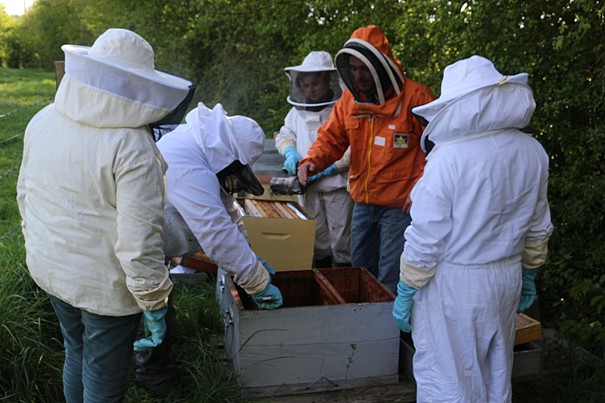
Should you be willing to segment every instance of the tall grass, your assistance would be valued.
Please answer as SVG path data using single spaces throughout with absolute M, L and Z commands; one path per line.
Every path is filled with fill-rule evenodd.
M 202 280 L 197 284 L 175 283 L 174 305 L 176 313 L 176 318 L 174 338 L 174 350 L 176 361 L 176 374 L 179 388 L 166 400 L 154 399 L 143 390 L 135 386 L 131 387 L 127 396 L 127 402 L 138 402 L 157 403 L 165 401 L 176 402 L 241 402 L 240 395 L 233 369 L 224 363 L 221 347 L 222 323 L 219 316 L 219 309 L 215 297 L 214 285 L 211 277 L 209 282 Z
M 27 402 L 60 401 L 62 395 L 61 378 L 62 356 L 62 342 L 51 307 L 44 293 L 39 290 L 29 277 L 23 263 L 24 259 L 23 242 L 19 235 L 2 239 L 2 253 L 0 257 L 0 332 L 0 401 Z
M 0 353 L 0 401 L 29 402 L 62 401 L 61 375 L 62 361 L 62 343 L 56 320 L 45 294 L 33 283 L 25 267 L 25 255 L 19 223 L 20 219 L 16 202 L 16 183 L 21 156 L 23 133 L 27 123 L 36 112 L 50 101 L 55 87 L 52 73 L 34 70 L 0 70 Z

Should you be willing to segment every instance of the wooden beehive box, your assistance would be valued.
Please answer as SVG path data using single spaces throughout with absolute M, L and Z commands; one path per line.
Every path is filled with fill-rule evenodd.
M 220 269 L 217 280 L 217 289 L 225 324 L 225 349 L 228 359 L 232 361 L 244 396 L 271 396 L 324 391 L 398 382 L 399 332 L 392 317 L 392 307 L 395 296 L 381 284 L 364 268 L 336 268 L 332 269 L 313 269 L 279 272 L 274 275 L 272 281 L 281 291 L 284 298 L 284 307 L 274 310 L 259 310 L 248 295 L 233 283 L 232 278 Z
M 238 203 L 242 210 L 244 227 L 248 234 L 248 240 L 254 252 L 270 264 L 278 271 L 299 270 L 311 267 L 315 240 L 315 221 L 305 209 L 296 202 L 274 200 L 243 198 L 239 198 Z
M 540 322 L 522 313 L 518 313 L 515 319 L 515 327 L 516 331 L 515 336 L 515 346 L 526 343 L 536 341 L 542 339 L 542 328 Z

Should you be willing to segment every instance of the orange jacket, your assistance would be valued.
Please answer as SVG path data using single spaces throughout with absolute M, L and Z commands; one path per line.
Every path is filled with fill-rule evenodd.
M 355 202 L 388 207 L 402 207 L 412 188 L 422 174 L 425 163 L 425 155 L 420 146 L 420 139 L 424 128 L 410 112 L 413 107 L 430 102 L 436 99 L 429 88 L 405 77 L 402 94 L 389 98 L 382 104 L 373 104 L 357 103 L 349 89 L 345 90 L 340 100 L 336 103 L 328 121 L 319 128 L 317 140 L 313 143 L 301 163 L 310 162 L 316 165 L 316 172 L 320 172 L 331 165 L 343 155 L 347 147 L 351 146 L 351 158 L 349 172 L 349 183 L 351 196 Z M 395 62 L 403 75 L 400 62 L 393 58 L 387 39 L 377 27 L 371 26 L 357 29 L 351 37 L 365 40 Z

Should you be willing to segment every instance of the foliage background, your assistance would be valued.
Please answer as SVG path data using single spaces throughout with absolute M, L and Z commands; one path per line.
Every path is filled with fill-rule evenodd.
M 540 140 L 551 157 L 550 198 L 555 231 L 551 239 L 549 259 L 538 275 L 540 319 L 545 326 L 557 328 L 565 338 L 603 358 L 605 349 L 605 246 L 603 197 L 605 193 L 605 125 L 602 112 L 605 93 L 605 10 L 603 0 L 470 0 L 466 1 L 424 0 L 278 0 L 261 2 L 250 0 L 95 0 L 38 0 L 23 17 L 9 17 L 0 9 L 0 67 L 53 69 L 53 61 L 64 59 L 59 46 L 66 43 L 91 45 L 96 37 L 109 27 L 125 27 L 138 32 L 152 44 L 156 52 L 156 67 L 198 82 L 195 101 L 202 101 L 211 106 L 220 101 L 231 114 L 245 114 L 257 120 L 269 136 L 280 127 L 289 107 L 285 101 L 289 84 L 282 68 L 300 63 L 308 51 L 322 49 L 335 54 L 355 28 L 373 23 L 380 26 L 390 40 L 395 54 L 403 63 L 410 77 L 430 86 L 438 96 L 443 69 L 452 62 L 476 54 L 488 57 L 503 74 L 528 72 L 538 106 L 528 130 Z

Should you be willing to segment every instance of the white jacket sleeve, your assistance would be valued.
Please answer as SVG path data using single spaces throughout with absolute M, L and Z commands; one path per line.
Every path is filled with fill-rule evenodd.
M 553 226 L 551 222 L 551 218 L 547 195 L 548 177 L 542 179 L 537 202 L 528 233 L 525 239 L 524 250 L 522 254 L 522 264 L 524 268 L 535 269 L 543 265 L 546 260 L 548 248 L 547 249 L 548 241 L 553 231 Z M 543 168 L 543 175 L 547 176 L 548 168 Z M 546 161 L 542 163 L 548 166 L 548 158 L 546 157 Z
M 345 152 L 342 158 L 334 163 L 338 171 L 339 172 L 343 172 L 348 171 L 350 164 L 350 146 Z
M 446 238 L 450 234 L 453 222 L 451 216 L 452 205 L 444 195 L 442 188 L 437 187 L 423 176 L 412 190 L 411 196 L 413 201 L 411 212 L 413 219 L 412 224 L 405 230 L 405 237 L 406 241 L 401 259 L 401 269 L 400 278 L 409 285 L 415 288 L 420 288 L 430 280 L 434 274 L 436 266 L 440 263 L 443 256 Z M 443 179 L 435 182 L 440 183 L 448 183 L 448 179 Z M 433 177 L 440 175 L 436 172 L 432 172 Z
M 227 211 L 221 197 L 221 189 L 216 175 L 206 169 L 196 169 L 172 182 L 168 182 L 169 193 L 168 197 L 170 202 L 178 211 L 208 257 L 220 267 L 234 276 L 235 282 L 245 287 L 248 283 L 260 283 L 254 288 L 260 288 L 260 292 L 268 283 L 268 277 L 259 282 L 259 277 L 264 274 L 258 270 L 258 261 L 255 254 L 250 247 L 245 237 Z
M 221 199 L 226 210 L 233 222 L 246 239 L 248 239 L 248 234 L 245 229 L 242 217 L 242 213 L 234 196 L 228 193 L 221 188 Z
M 126 275 L 126 284 L 141 309 L 146 310 L 156 310 L 164 306 L 167 298 L 172 289 L 172 285 L 165 265 L 162 247 L 162 222 L 164 202 L 164 189 L 162 161 L 158 159 L 152 160 L 140 160 L 134 165 L 125 164 L 116 172 L 115 177 L 116 187 L 117 233 L 116 254 Z

